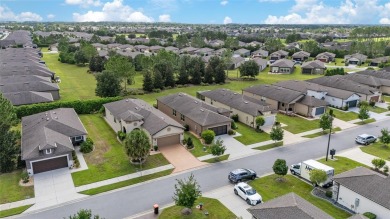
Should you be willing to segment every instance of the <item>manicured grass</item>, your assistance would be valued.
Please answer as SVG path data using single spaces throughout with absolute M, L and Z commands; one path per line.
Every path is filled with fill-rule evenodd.
M 264 151 L 265 150 L 271 149 L 277 147 L 283 146 L 283 141 L 279 141 L 281 142 L 278 142 L 262 146 L 260 146 L 252 149 L 260 150 Z
M 390 161 L 390 146 L 388 145 L 386 145 L 380 142 L 375 142 L 375 143 L 365 146 L 360 147 L 360 149 L 364 152 L 381 158 Z
M 237 132 L 241 134 L 242 135 L 234 138 L 245 145 L 249 145 L 252 144 L 269 140 L 271 140 L 271 139 L 268 133 L 264 132 L 256 132 L 256 130 L 242 123 L 238 122 L 236 124 L 238 128 L 239 129 L 235 130 Z
M 34 187 L 32 186 L 25 187 L 23 186 L 19 186 L 19 182 L 21 178 L 21 176 L 22 170 L 16 170 L 10 173 L 4 173 L 0 174 L 0 204 L 8 203 L 22 200 L 35 197 L 34 196 Z
M 342 173 L 349 170 L 353 169 L 357 167 L 367 167 L 367 166 L 363 164 L 350 159 L 345 157 L 335 156 L 336 159 L 332 160 L 330 159 L 331 157 L 330 155 L 328 158 L 328 161 L 325 161 L 325 158 L 323 158 L 319 160 L 318 161 L 326 165 L 333 167 L 335 170 L 335 175 Z
M 181 215 L 181 210 L 185 207 L 179 206 L 172 206 L 167 208 L 163 210 L 158 218 L 161 219 L 206 219 L 204 218 L 213 219 L 236 219 L 236 215 L 235 215 L 219 201 L 215 199 L 203 197 L 199 197 L 195 203 L 196 206 L 200 203 L 203 203 L 203 209 L 202 211 L 194 207 L 192 209 L 192 214 L 187 216 Z M 208 215 L 203 214 L 206 210 L 210 214 Z
M 350 214 L 334 206 L 330 203 L 324 200 L 311 195 L 311 193 L 313 186 L 303 181 L 292 175 L 288 175 L 283 178 L 286 180 L 281 182 L 276 179 L 280 177 L 274 174 L 268 176 L 262 177 L 248 183 L 255 188 L 262 197 L 264 201 L 267 201 L 273 199 L 291 192 L 295 193 L 330 215 L 336 218 L 349 218 Z
M 83 155 L 88 165 L 88 170 L 72 173 L 72 175 L 75 186 L 79 186 L 128 174 L 137 172 L 141 167 L 138 165 L 134 165 L 130 163 L 129 158 L 125 153 L 124 146 L 117 141 L 116 135 L 109 125 L 105 121 L 103 117 L 99 114 L 93 114 L 89 115 L 81 115 L 80 118 L 88 132 L 89 137 L 94 141 L 95 147 L 93 152 Z M 146 161 L 142 166 L 142 170 L 163 166 L 169 164 L 162 154 L 156 154 L 148 157 Z
M 91 99 L 98 98 L 95 94 L 96 82 L 95 75 L 87 73 L 88 67 L 80 67 L 75 65 L 60 63 L 62 62 L 58 61 L 59 53 L 52 53 L 54 54 L 45 53 L 43 59 L 50 70 L 56 73 L 56 76 L 60 76 L 62 82 L 58 84 L 60 88 L 60 101 L 66 101 L 86 99 Z
M 316 129 L 320 128 L 319 127 L 319 120 L 308 120 L 297 116 L 293 117 L 281 114 L 277 114 L 277 121 L 281 123 L 288 125 L 282 128 L 294 134 L 296 134 Z
M 32 206 L 33 205 L 25 205 L 27 206 L 23 206 L 19 207 L 6 210 L 0 211 L 0 218 L 8 217 L 10 216 L 17 215 L 22 213 Z
M 374 122 L 377 121 L 373 118 L 368 119 L 363 121 L 360 121 L 353 124 L 362 125 Z
M 208 151 L 208 147 L 206 145 L 206 151 L 203 150 L 204 145 L 201 142 L 199 138 L 195 136 L 191 133 L 190 132 L 186 132 L 185 131 L 184 136 L 187 140 L 190 136 L 194 145 L 194 148 L 190 150 L 189 151 L 196 157 L 198 157 L 210 154 Z
M 87 190 L 80 192 L 81 194 L 90 195 L 94 195 L 105 192 L 124 187 L 147 181 L 161 177 L 168 175 L 172 173 L 173 169 L 169 170 L 167 170 L 156 173 L 151 174 L 142 176 L 128 180 L 100 187 Z
M 333 109 L 333 113 L 337 119 L 339 119 L 345 121 L 349 121 L 353 120 L 358 119 L 358 114 L 354 112 L 342 111 L 337 109 L 331 108 Z M 328 114 L 329 112 L 329 107 L 327 110 Z
M 219 159 L 213 158 L 202 161 L 204 162 L 211 163 L 215 163 L 223 161 L 228 159 L 230 155 L 231 154 L 225 154 L 227 155 L 222 155 L 217 158 Z
M 389 110 L 379 107 L 373 107 L 369 106 L 368 109 L 370 111 L 377 113 L 383 113 L 388 111 Z
M 328 134 L 329 134 L 329 130 L 324 130 L 326 131 L 323 131 L 316 133 L 308 135 L 307 135 L 301 137 L 309 138 L 313 138 Z M 339 131 L 341 131 L 341 128 L 337 127 L 332 129 L 332 133 Z
M 382 95 L 382 100 L 384 100 L 386 102 L 390 102 L 390 96 L 384 95 Z

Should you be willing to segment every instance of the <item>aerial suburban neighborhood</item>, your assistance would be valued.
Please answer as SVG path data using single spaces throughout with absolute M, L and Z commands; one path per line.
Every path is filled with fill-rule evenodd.
M 65 0 L 61 3 L 53 1 L 33 1 L 45 4 L 40 9 L 33 3 L 16 0 L 0 3 L 0 218 L 46 219 L 59 218 L 82 219 L 117 219 L 121 218 L 144 219 L 198 218 L 231 219 L 332 219 L 390 219 L 390 20 L 387 2 L 377 1 L 367 4 L 352 0 L 347 3 L 284 1 L 188 1 Z M 351 4 L 360 10 L 374 10 L 366 20 L 356 17 L 353 12 L 338 11 L 338 7 L 346 7 Z M 335 11 L 320 19 L 309 13 L 326 13 L 310 4 L 317 4 Z M 260 7 L 272 8 L 263 15 L 257 15 Z M 224 18 L 222 23 L 216 21 L 218 15 Z

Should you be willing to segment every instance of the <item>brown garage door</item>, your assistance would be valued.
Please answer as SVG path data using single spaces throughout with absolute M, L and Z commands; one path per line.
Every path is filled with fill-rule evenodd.
M 57 169 L 61 168 L 68 167 L 68 161 L 66 156 L 62 157 L 60 157 L 46 160 L 35 162 L 32 163 L 33 171 L 34 174 Z
M 164 146 L 169 145 L 179 144 L 180 142 L 180 135 L 174 135 L 172 136 L 165 137 L 159 138 L 157 138 L 157 145 L 160 147 Z
M 378 102 L 379 100 L 379 96 L 373 96 L 370 98 L 370 102 Z

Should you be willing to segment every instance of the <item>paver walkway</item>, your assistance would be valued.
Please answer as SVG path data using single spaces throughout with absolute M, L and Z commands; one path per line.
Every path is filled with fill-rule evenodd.
M 356 147 L 351 149 L 343 151 L 340 153 L 336 155 L 339 156 L 343 156 L 361 163 L 371 167 L 373 167 L 372 163 L 370 162 L 374 159 L 379 157 L 374 156 L 370 154 L 365 153 L 359 148 L 361 147 Z M 386 165 L 390 165 L 390 161 L 386 161 Z
M 175 168 L 173 172 L 174 173 L 206 165 L 206 163 L 201 162 L 188 151 L 186 149 L 183 145 L 177 144 L 175 145 L 171 145 L 160 147 L 159 148 L 160 151 L 164 156 Z

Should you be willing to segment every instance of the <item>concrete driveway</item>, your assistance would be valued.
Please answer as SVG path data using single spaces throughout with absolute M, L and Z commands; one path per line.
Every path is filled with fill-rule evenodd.
M 70 170 L 66 168 L 56 170 L 50 171 L 37 174 L 34 175 L 34 186 L 35 198 L 36 204 L 29 208 L 26 212 L 32 211 L 52 206 L 84 197 L 87 195 L 82 195 L 77 193 L 75 189 Z
M 159 147 L 159 149 L 164 156 L 175 168 L 173 172 L 174 173 L 194 168 L 202 166 L 206 164 L 200 161 L 189 152 L 184 146 L 179 144 L 174 144 L 176 145 L 169 145 L 161 147 Z

